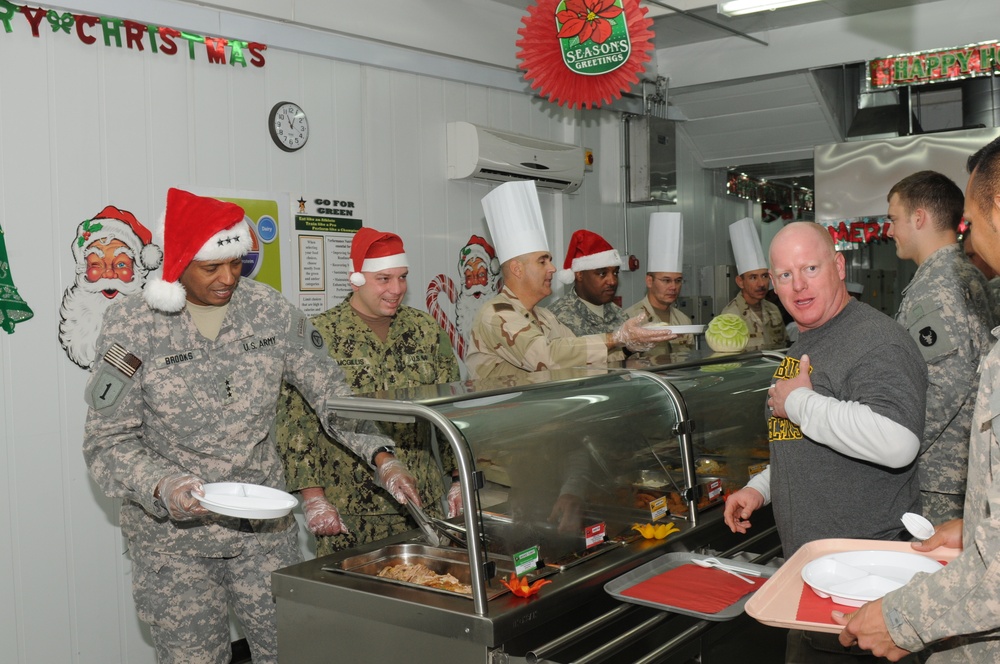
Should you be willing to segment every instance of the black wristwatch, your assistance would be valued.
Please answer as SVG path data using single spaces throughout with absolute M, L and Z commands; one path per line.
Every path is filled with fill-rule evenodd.
M 379 454 L 383 453 L 387 453 L 395 457 L 394 447 L 387 446 L 383 446 L 376 449 L 372 455 L 370 463 L 372 467 L 376 466 L 376 458 Z

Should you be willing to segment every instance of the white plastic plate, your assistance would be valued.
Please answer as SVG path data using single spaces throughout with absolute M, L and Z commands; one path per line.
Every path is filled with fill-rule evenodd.
M 803 581 L 820 597 L 830 597 L 836 603 L 854 607 L 858 607 L 904 585 L 918 572 L 934 573 L 944 566 L 937 561 L 914 553 L 872 550 L 834 553 L 815 559 L 804 566 L 801 573 Z
M 704 332 L 707 326 L 703 325 L 672 325 L 660 322 L 646 324 L 642 327 L 649 329 L 669 329 L 673 332 L 679 335 L 684 334 L 700 334 Z
M 230 482 L 204 484 L 203 488 L 205 496 L 199 500 L 203 506 L 216 513 L 239 518 L 256 519 L 274 519 L 287 515 L 298 502 L 294 496 L 281 490 L 259 485 Z

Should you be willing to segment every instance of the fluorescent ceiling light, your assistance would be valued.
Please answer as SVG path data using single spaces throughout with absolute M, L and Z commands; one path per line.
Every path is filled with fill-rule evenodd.
M 793 6 L 818 1 L 816 0 L 730 0 L 719 2 L 717 6 L 717 12 L 730 17 Z

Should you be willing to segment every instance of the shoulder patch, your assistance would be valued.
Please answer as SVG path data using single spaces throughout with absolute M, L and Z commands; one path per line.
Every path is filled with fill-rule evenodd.
M 133 376 L 142 364 L 141 360 L 126 350 L 121 345 L 114 343 L 105 354 L 103 358 L 105 362 L 116 368 L 128 378 Z
M 98 412 L 110 409 L 114 409 L 132 384 L 131 380 L 123 377 L 117 372 L 103 365 L 89 383 L 85 397 L 86 403 Z
M 505 311 L 515 311 L 513 305 L 506 303 L 501 302 L 493 304 L 494 311 L 498 313 Z

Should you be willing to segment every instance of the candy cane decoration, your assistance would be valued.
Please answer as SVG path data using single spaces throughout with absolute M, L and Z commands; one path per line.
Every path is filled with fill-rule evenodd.
M 457 299 L 457 293 L 453 281 L 447 276 L 442 273 L 433 278 L 428 287 L 426 294 L 426 303 L 429 312 L 446 332 L 459 359 L 463 359 L 466 352 L 466 340 L 457 328 L 456 324 L 449 319 L 447 314 L 442 308 L 439 302 L 440 295 L 443 291 L 453 305 Z

